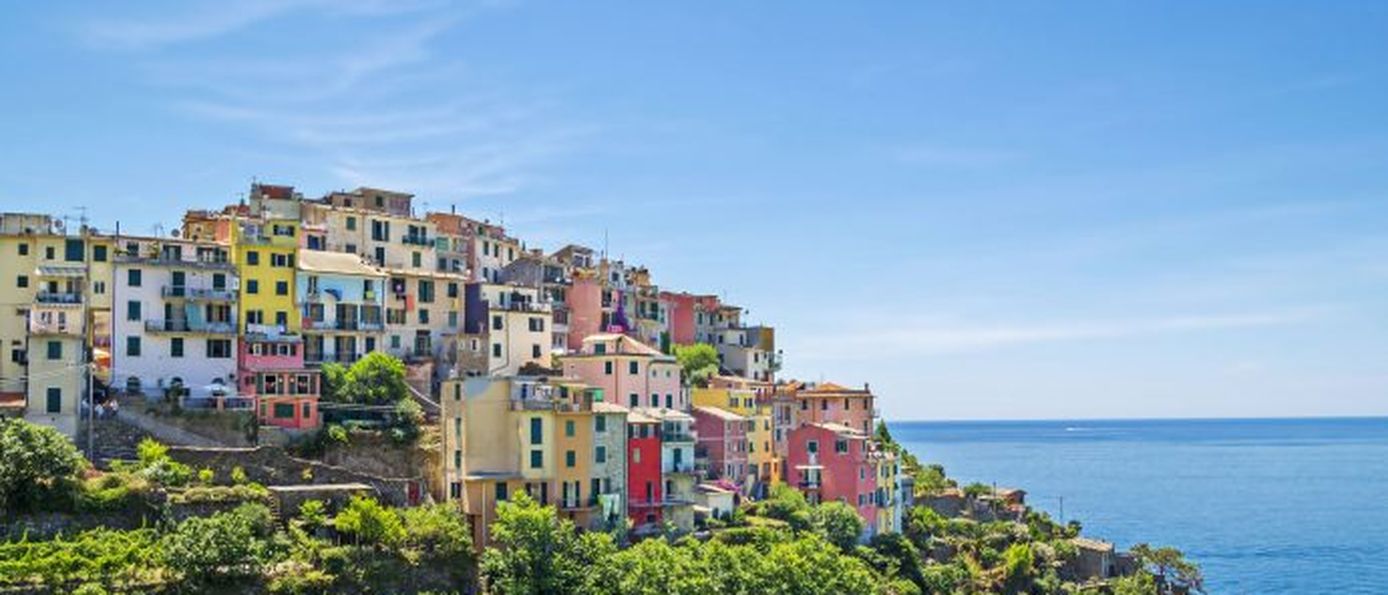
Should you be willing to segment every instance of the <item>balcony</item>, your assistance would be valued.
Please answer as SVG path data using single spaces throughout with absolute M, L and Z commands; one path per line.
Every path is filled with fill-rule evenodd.
M 305 363 L 309 365 L 328 363 L 337 363 L 349 365 L 359 360 L 362 356 L 361 354 L 341 352 L 331 354 L 311 353 L 305 353 Z
M 199 322 L 191 323 L 186 320 L 145 320 L 145 331 L 151 333 L 191 333 L 225 335 L 234 335 L 236 330 L 234 322 Z
M 28 333 L 32 335 L 61 335 L 82 336 L 83 328 L 80 315 L 75 313 L 70 320 L 67 316 L 37 315 L 31 314 L 28 324 Z
M 551 307 L 549 303 L 543 302 L 521 301 L 511 301 L 507 302 L 493 304 L 489 303 L 488 310 L 499 311 L 523 312 L 546 313 L 551 312 Z
M 60 291 L 56 292 L 42 291 L 38 291 L 35 297 L 35 302 L 42 304 L 70 304 L 75 305 L 82 303 L 82 296 L 79 292 Z
M 692 443 L 696 441 L 692 433 L 686 432 L 671 432 L 667 431 L 662 433 L 661 441 L 668 443 L 680 442 L 683 443 L 685 442 Z
M 406 235 L 401 238 L 402 244 L 421 246 L 432 246 L 434 241 L 426 236 L 416 236 Z
M 202 257 L 194 259 L 186 259 L 165 254 L 146 254 L 142 255 L 118 254 L 115 258 L 116 262 L 123 263 L 147 265 L 222 270 L 234 270 L 234 266 L 224 258 Z
M 166 299 L 186 299 L 208 301 L 236 301 L 236 294 L 233 290 L 223 289 L 191 288 L 181 286 L 162 286 L 161 291 L 161 296 Z
M 691 462 L 682 462 L 678 463 L 671 463 L 664 473 L 671 474 L 694 474 L 696 470 L 694 466 Z

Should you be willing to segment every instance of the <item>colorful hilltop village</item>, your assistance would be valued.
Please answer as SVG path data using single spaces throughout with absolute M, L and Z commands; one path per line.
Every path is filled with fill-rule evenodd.
M 873 438 L 879 412 L 870 389 L 777 378 L 782 362 L 773 327 L 745 322 L 743 309 L 708 295 L 659 288 L 649 270 L 574 244 L 547 254 L 509 236 L 503 226 L 446 211 L 416 215 L 411 194 L 366 187 L 307 199 L 290 186 L 255 183 L 244 200 L 217 210 L 188 210 L 178 231 L 164 236 L 128 235 L 39 214 L 0 213 L 0 413 L 55 427 L 74 438 L 90 413 L 90 394 L 137 394 L 177 387 L 191 406 L 252 412 L 262 427 L 291 437 L 319 431 L 324 422 L 321 367 L 328 362 L 349 364 L 372 352 L 385 352 L 405 362 L 410 391 L 430 408 L 442 438 L 436 498 L 457 503 L 472 520 L 479 546 L 486 543 L 496 504 L 522 491 L 590 530 L 627 526 L 636 534 L 693 530 L 698 519 L 728 515 L 739 500 L 765 498 L 776 484 L 801 490 L 810 502 L 841 500 L 856 508 L 871 534 L 899 531 L 913 490 L 895 455 Z M 718 373 L 693 385 L 683 376 L 674 349 L 702 342 L 717 350 Z

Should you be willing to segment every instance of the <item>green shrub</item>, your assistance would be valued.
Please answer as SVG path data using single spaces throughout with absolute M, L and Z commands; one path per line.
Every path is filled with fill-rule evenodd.
M 64 480 L 74 479 L 77 473 L 86 467 L 86 463 L 71 441 L 55 429 L 16 419 L 0 418 L 0 482 L 0 510 L 13 509 L 26 509 L 40 504 L 54 488 L 61 487 Z
M 398 543 L 406 536 L 400 514 L 394 510 L 381 506 L 375 499 L 357 496 L 334 518 L 334 526 L 339 533 L 352 537 L 357 545 L 393 545 Z
M 185 520 L 163 539 L 164 554 L 167 565 L 195 582 L 257 575 L 267 561 L 269 548 L 264 538 L 268 532 L 269 512 L 262 506 L 246 505 L 231 512 L 215 514 L 209 517 L 196 517 Z
M 231 472 L 230 477 L 233 484 L 245 484 L 248 480 L 247 475 L 243 468 L 239 466 L 234 466 Z
M 215 480 L 215 472 L 209 468 L 204 468 L 198 471 L 197 475 L 199 483 L 206 485 L 211 485 Z

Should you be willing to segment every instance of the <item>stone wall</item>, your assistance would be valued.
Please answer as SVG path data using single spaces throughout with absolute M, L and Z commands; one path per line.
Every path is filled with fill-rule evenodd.
M 373 487 L 382 501 L 395 506 L 415 505 L 429 500 L 423 477 L 395 477 L 361 472 L 326 463 L 294 457 L 279 447 L 262 446 L 258 447 L 171 447 L 169 453 L 171 457 L 196 469 L 211 468 L 219 478 L 229 478 L 233 468 L 241 467 L 249 480 L 268 486 L 310 484 L 340 484 L 361 483 Z

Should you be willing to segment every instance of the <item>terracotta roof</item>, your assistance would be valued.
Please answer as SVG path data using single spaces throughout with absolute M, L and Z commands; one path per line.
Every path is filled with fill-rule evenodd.
M 615 333 L 600 333 L 587 336 L 583 340 L 583 344 L 612 341 L 616 341 L 618 345 L 615 353 L 601 354 L 608 355 L 633 354 L 655 356 L 667 356 L 664 353 L 644 343 L 629 336 Z

